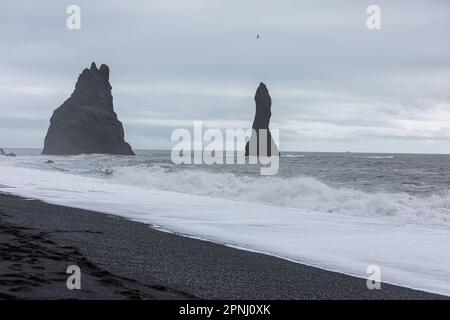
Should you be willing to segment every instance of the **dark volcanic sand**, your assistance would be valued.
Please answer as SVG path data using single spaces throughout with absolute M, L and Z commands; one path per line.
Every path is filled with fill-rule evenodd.
M 191 299 L 199 298 L 214 299 L 435 299 L 444 297 L 382 283 L 382 290 L 367 290 L 365 280 L 291 262 L 266 255 L 244 251 L 204 241 L 184 237 L 152 229 L 147 225 L 100 213 L 48 204 L 35 200 L 28 200 L 0 193 L 0 298 L 51 299 Z M 73 264 L 79 265 L 82 273 L 81 280 L 82 290 L 68 290 L 66 286 L 66 268 Z

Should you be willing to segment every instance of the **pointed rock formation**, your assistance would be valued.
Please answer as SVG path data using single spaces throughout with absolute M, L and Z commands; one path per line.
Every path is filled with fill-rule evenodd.
M 250 139 L 245 146 L 245 156 L 272 156 L 279 155 L 279 151 L 273 139 L 269 129 L 269 124 L 271 116 L 271 106 L 272 102 L 267 88 L 265 84 L 261 82 L 258 87 L 254 98 L 256 106 L 256 111 L 252 127 L 253 131 Z M 266 144 L 267 152 L 264 150 L 260 150 L 259 140 L 260 136 L 267 139 Z M 249 146 L 255 146 L 252 148 Z
M 1 147 L 0 149 L 0 155 L 5 156 L 14 157 L 17 155 L 13 153 L 5 153 L 5 152 Z
M 124 139 L 124 132 L 122 124 L 118 119 L 113 107 L 113 98 L 111 92 L 112 87 L 109 82 L 109 67 L 103 63 L 98 70 L 94 61 L 89 69 L 85 68 L 79 77 L 72 95 L 59 107 L 55 110 L 50 120 L 50 126 L 47 133 L 42 154 L 59 154 L 66 155 L 88 153 L 100 153 L 111 154 L 134 155 L 130 145 Z

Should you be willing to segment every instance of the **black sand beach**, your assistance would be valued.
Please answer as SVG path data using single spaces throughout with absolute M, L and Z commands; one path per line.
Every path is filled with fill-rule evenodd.
M 291 262 L 266 255 L 244 251 L 204 241 L 192 239 L 155 230 L 147 225 L 100 213 L 48 204 L 35 200 L 28 200 L 0 193 L 0 298 L 7 299 L 439 299 L 445 297 L 382 283 L 382 290 L 367 290 L 365 280 Z M 82 290 L 68 290 L 66 286 L 66 268 L 73 264 L 79 265 L 82 273 L 81 282 Z

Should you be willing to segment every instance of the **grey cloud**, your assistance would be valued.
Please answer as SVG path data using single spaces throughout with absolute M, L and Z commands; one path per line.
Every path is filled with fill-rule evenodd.
M 0 3 L 0 29 L 2 58 L 0 64 L 0 124 L 24 115 L 36 120 L 13 121 L 8 126 L 17 128 L 12 135 L 0 135 L 0 145 L 41 146 L 51 112 L 69 96 L 79 73 L 93 60 L 110 65 L 115 104 L 119 118 L 123 119 L 128 141 L 140 148 L 169 148 L 168 139 L 175 122 L 187 124 L 194 120 L 204 120 L 216 124 L 251 123 L 254 110 L 253 93 L 261 79 L 267 83 L 273 99 L 273 124 L 286 130 L 280 135 L 292 149 L 324 150 L 370 148 L 374 151 L 384 151 L 384 147 L 412 152 L 423 150 L 423 137 L 435 141 L 426 147 L 442 150 L 448 136 L 446 121 L 450 121 L 450 42 L 450 1 L 376 1 L 382 10 L 382 31 L 370 32 L 365 27 L 367 0 L 328 1 L 221 1 L 217 0 L 157 1 L 136 0 L 131 3 L 115 0 L 44 1 L 4 0 Z M 66 6 L 76 3 L 82 10 L 82 30 L 70 31 L 65 28 Z M 150 121 L 148 125 L 137 120 L 161 119 L 165 121 L 161 127 Z M 298 121 L 295 130 L 290 127 L 293 120 Z M 366 144 L 356 142 L 359 138 L 367 140 Z M 425 133 L 416 134 L 421 127 Z M 5 125 L 1 125 L 2 132 L 6 132 Z M 254 39 L 258 32 L 261 40 Z

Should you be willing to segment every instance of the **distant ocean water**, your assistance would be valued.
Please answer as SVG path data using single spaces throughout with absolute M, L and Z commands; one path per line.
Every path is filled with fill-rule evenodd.
M 41 156 L 38 150 L 8 150 L 17 153 L 17 157 L 0 157 L 0 191 L 38 199 L 51 203 L 103 212 L 150 224 L 163 230 L 265 253 L 319 267 L 366 278 L 366 270 L 369 265 L 378 265 L 382 271 L 382 281 L 450 295 L 450 252 L 447 247 L 450 242 L 450 156 L 442 155 L 283 152 L 277 176 L 261 176 L 258 165 L 173 165 L 169 151 L 137 151 L 137 156 L 83 155 L 75 156 Z

